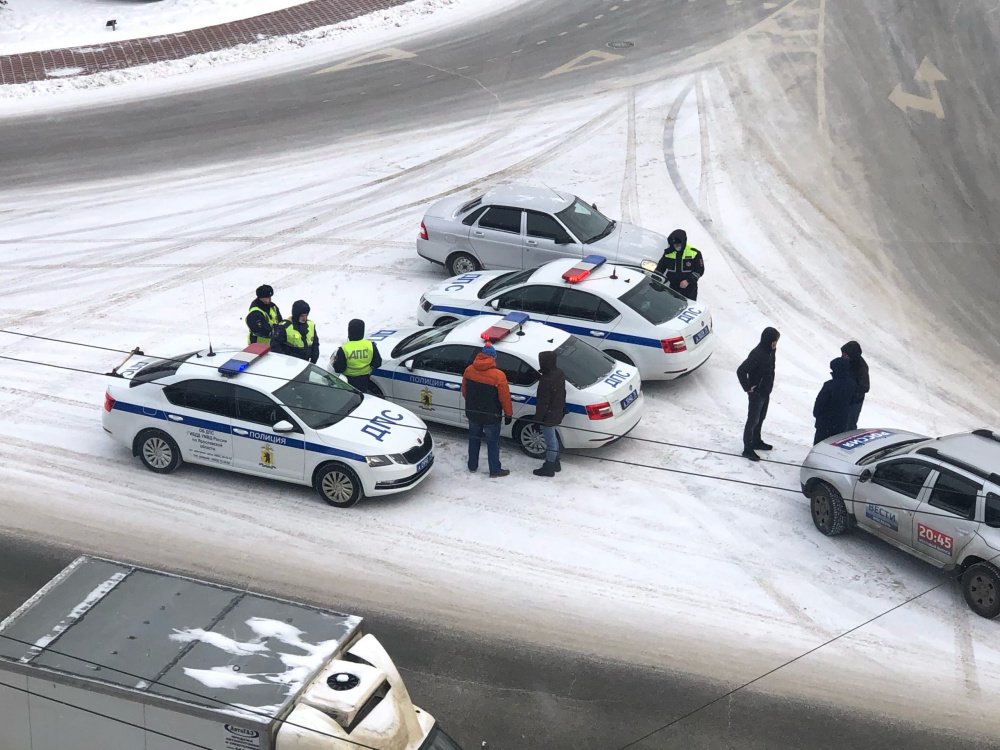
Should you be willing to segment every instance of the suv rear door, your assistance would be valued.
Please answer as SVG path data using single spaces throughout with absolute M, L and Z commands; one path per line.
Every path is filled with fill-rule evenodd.
M 913 549 L 943 565 L 954 565 L 959 558 L 959 553 L 969 542 L 980 525 L 976 518 L 981 518 L 983 499 L 983 484 L 979 481 L 947 468 L 939 467 L 925 501 L 918 508 L 914 518 L 912 544 Z

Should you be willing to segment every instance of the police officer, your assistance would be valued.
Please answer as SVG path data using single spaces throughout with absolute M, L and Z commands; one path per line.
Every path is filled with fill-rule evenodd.
M 278 306 L 272 302 L 273 288 L 269 285 L 265 284 L 258 287 L 256 291 L 256 298 L 251 304 L 245 319 L 246 324 L 249 330 L 248 343 L 255 343 L 270 344 L 273 329 L 282 319 Z
M 698 282 L 705 272 L 701 251 L 688 245 L 686 232 L 681 229 L 675 229 L 668 237 L 668 245 L 656 267 L 656 273 L 665 277 L 670 288 L 692 301 L 697 300 L 698 290 Z
M 348 339 L 336 352 L 333 364 L 335 372 L 344 374 L 349 384 L 361 391 L 367 393 L 372 393 L 371 372 L 381 366 L 382 359 L 375 343 L 365 338 L 365 321 L 358 319 L 352 319 L 348 325 Z
M 304 300 L 298 300 L 293 303 L 291 318 L 283 321 L 275 328 L 272 343 L 272 348 L 280 353 L 291 355 L 309 361 L 314 364 L 318 362 L 319 356 L 319 341 L 313 321 L 308 318 L 310 307 Z

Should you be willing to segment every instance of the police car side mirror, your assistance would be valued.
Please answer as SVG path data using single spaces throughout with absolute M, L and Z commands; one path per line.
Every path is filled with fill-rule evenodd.
M 655 272 L 657 267 L 657 262 L 649 259 L 643 259 L 640 264 L 641 268 L 646 271 L 651 272 Z
M 291 432 L 294 430 L 294 426 L 287 420 L 281 420 L 273 425 L 272 429 L 276 432 Z
M 496 298 L 489 302 L 489 306 L 493 309 L 495 310 L 499 310 L 500 306 L 499 300 L 500 299 Z
M 866 469 L 858 476 L 858 481 L 862 483 L 868 482 L 872 476 L 872 472 L 870 469 Z
M 413 359 L 409 359 L 404 362 L 404 365 L 408 371 L 412 371 L 414 367 L 414 361 Z

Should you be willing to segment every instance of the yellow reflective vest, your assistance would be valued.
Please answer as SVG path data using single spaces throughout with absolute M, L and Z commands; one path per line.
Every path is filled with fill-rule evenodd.
M 312 320 L 306 320 L 307 330 L 305 340 L 300 333 L 294 326 L 291 320 L 285 320 L 282 324 L 285 331 L 285 342 L 287 346 L 300 349 L 311 348 L 315 339 L 315 327 Z
M 346 363 L 344 374 L 348 377 L 357 377 L 371 374 L 372 370 L 371 364 L 374 356 L 374 347 L 372 343 L 365 339 L 354 341 L 347 341 L 341 347 L 344 352 Z
M 262 313 L 272 328 L 279 323 L 277 306 L 272 306 L 268 311 L 258 306 L 254 305 L 248 310 L 248 315 L 255 311 Z M 270 344 L 270 338 L 257 336 L 251 331 L 248 335 L 248 343 L 251 344 L 255 343 Z

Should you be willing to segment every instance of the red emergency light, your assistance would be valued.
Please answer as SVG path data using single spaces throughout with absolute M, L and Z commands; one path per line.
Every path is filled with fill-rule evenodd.
M 485 331 L 481 333 L 481 338 L 486 341 L 493 342 L 501 340 L 512 332 L 520 328 L 523 324 L 529 320 L 529 314 L 521 312 L 510 312 L 502 319 Z
M 254 361 L 267 354 L 270 350 L 269 345 L 261 343 L 255 343 L 247 346 L 243 350 L 232 357 L 223 364 L 219 366 L 218 371 L 224 376 L 230 377 L 240 373 L 247 369 Z
M 562 279 L 571 284 L 580 282 L 590 275 L 591 272 L 602 265 L 606 262 L 606 257 L 593 254 L 585 257 L 578 263 L 562 275 Z

